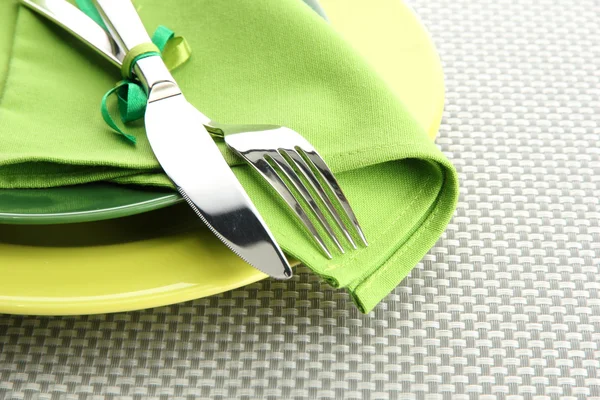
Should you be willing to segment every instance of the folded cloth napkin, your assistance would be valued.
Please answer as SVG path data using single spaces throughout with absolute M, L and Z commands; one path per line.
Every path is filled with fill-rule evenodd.
M 237 0 L 219 1 L 197 0 L 136 0 L 136 6 L 149 33 L 162 23 L 187 39 L 194 53 L 189 61 L 173 72 L 188 100 L 209 117 L 224 123 L 256 123 L 285 125 L 303 134 L 321 153 L 338 178 L 361 223 L 371 245 L 326 259 L 266 184 L 221 144 L 221 149 L 284 250 L 307 265 L 334 286 L 347 288 L 360 310 L 367 313 L 405 277 L 441 235 L 454 210 L 458 191 L 457 176 L 453 167 L 373 69 L 334 30 L 306 5 L 297 0 Z M 0 188 L 39 188 L 104 181 L 135 185 L 170 186 L 151 152 L 141 123 L 130 124 L 127 129 L 139 139 L 134 147 L 110 131 L 99 114 L 99 99 L 119 78 L 119 71 L 61 29 L 11 0 L 0 3 L 0 31 L 7 40 L 0 41 Z

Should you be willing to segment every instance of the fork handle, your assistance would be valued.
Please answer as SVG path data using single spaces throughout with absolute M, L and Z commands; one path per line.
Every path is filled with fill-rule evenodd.
M 68 31 L 97 51 L 109 61 L 116 66 L 121 67 L 122 50 L 112 38 L 98 24 L 72 4 L 64 0 L 19 0 L 26 6 L 49 19 Z

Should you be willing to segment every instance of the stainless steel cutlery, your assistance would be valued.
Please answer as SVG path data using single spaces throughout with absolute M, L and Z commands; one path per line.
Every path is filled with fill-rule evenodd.
M 241 185 L 223 158 L 212 138 L 202 124 L 203 117 L 185 98 L 160 56 L 155 54 L 147 56 L 132 65 L 136 75 L 149 96 L 144 117 L 146 133 L 153 151 L 162 168 L 184 198 L 201 219 L 224 244 L 250 264 L 273 277 L 285 279 L 292 275 L 292 271 L 283 253 Z M 151 41 L 132 3 L 125 0 L 99 0 L 95 2 L 115 41 L 126 51 Z M 48 5 L 50 1 L 44 0 L 44 4 Z
M 342 232 L 346 242 L 356 250 L 356 238 L 366 246 L 367 240 L 348 201 L 329 167 L 311 144 L 298 133 L 286 127 L 269 125 L 241 125 L 221 124 L 206 117 L 185 100 L 179 88 L 159 57 L 148 57 L 139 61 L 134 71 L 149 92 L 149 99 L 145 119 L 147 135 L 159 162 L 186 200 L 217 236 L 249 263 L 273 276 L 283 278 L 291 275 L 291 271 L 270 233 L 216 147 L 208 133 L 223 138 L 227 145 L 256 170 L 274 188 L 325 254 L 331 258 L 331 251 L 319 231 L 323 231 L 343 254 L 344 246 L 335 230 Z M 82 12 L 64 0 L 20 0 L 26 5 L 57 23 L 98 51 L 113 64 L 120 67 L 126 52 L 136 45 L 150 40 L 129 0 L 95 0 L 113 37 Z M 321 228 L 317 228 L 309 215 L 313 217 Z M 336 229 L 331 226 L 330 220 L 334 222 Z M 246 233 L 241 235 L 238 229 Z
M 212 122 L 206 128 L 215 135 L 223 136 L 226 144 L 259 172 L 277 192 L 310 233 L 315 241 L 330 259 L 331 252 L 299 201 L 298 196 L 302 199 L 322 227 L 341 253 L 345 252 L 342 244 L 327 218 L 326 214 L 330 215 L 353 249 L 357 248 L 352 234 L 357 235 L 365 247 L 369 244 L 348 201 L 329 167 L 311 144 L 297 132 L 289 128 L 273 125 L 225 125 Z

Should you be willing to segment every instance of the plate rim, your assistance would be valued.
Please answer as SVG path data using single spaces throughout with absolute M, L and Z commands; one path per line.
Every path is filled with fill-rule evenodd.
M 65 224 L 72 223 L 92 222 L 118 218 L 139 214 L 178 204 L 184 199 L 177 194 L 165 194 L 163 191 L 163 195 L 149 200 L 131 203 L 125 205 L 93 210 L 53 213 L 36 214 L 26 213 L 14 213 L 0 212 L 0 224 L 31 225 Z M 95 185 L 91 183 L 80 186 L 91 185 Z

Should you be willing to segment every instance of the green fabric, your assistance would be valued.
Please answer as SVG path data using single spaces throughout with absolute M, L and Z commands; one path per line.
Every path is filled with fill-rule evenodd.
M 134 2 L 149 32 L 162 23 L 186 37 L 195 55 L 173 73 L 189 101 L 209 117 L 224 123 L 253 123 L 285 125 L 300 132 L 318 149 L 337 176 L 362 225 L 371 246 L 326 260 L 265 182 L 218 143 L 225 156 L 283 248 L 335 286 L 347 288 L 361 311 L 368 312 L 409 273 L 439 238 L 454 211 L 458 190 L 456 171 L 371 67 L 325 22 L 298 0 L 215 1 L 201 0 L 139 0 Z M 139 121 L 130 127 L 139 142 L 134 148 L 110 133 L 98 112 L 98 99 L 119 79 L 119 71 L 62 31 L 25 8 L 17 9 L 16 0 L 0 3 L 0 29 L 14 32 L 12 44 L 0 44 L 10 51 L 10 62 L 0 56 L 1 86 L 0 111 L 0 188 L 14 188 L 68 185 L 99 180 L 139 185 L 170 186 L 157 164 Z

